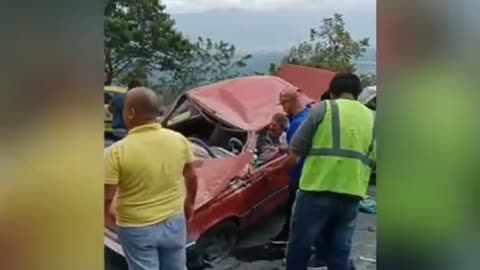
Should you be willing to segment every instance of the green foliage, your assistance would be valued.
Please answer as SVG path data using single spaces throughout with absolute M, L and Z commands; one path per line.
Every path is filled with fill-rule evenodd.
M 150 74 L 150 70 L 149 63 L 140 59 L 133 64 L 131 68 L 123 72 L 117 76 L 119 81 L 121 85 L 128 85 L 131 80 L 134 79 L 140 80 L 143 84 L 143 85 L 148 87 L 149 85 L 149 81 L 148 79 Z
M 179 32 L 174 29 L 175 22 L 165 11 L 165 7 L 157 0 L 108 0 L 104 11 L 105 15 L 105 69 L 106 79 L 105 84 L 111 84 L 114 80 L 125 85 L 133 78 L 142 80 L 148 87 L 151 76 L 159 73 L 160 82 L 153 87 L 163 92 L 166 99 L 173 99 L 183 91 L 202 85 L 226 79 L 241 76 L 240 68 L 244 67 L 250 55 L 239 57 L 235 56 L 235 47 L 225 42 L 214 42 L 209 39 L 199 38 L 197 42 L 193 43 L 189 41 Z
M 171 101 L 184 91 L 189 90 L 193 88 L 223 80 L 238 77 L 243 75 L 239 69 L 245 67 L 247 61 L 251 58 L 251 54 L 240 57 L 236 56 L 235 50 L 235 46 L 222 41 L 215 42 L 208 38 L 206 39 L 199 37 L 197 41 L 194 45 L 189 57 L 182 59 L 178 69 L 167 72 L 163 72 L 160 79 L 161 83 L 155 87 L 163 92 L 167 100 Z
M 293 64 L 302 65 L 331 70 L 337 72 L 355 72 L 355 61 L 365 53 L 369 45 L 369 39 L 365 38 L 355 41 L 350 34 L 345 28 L 345 23 L 341 14 L 334 14 L 333 17 L 323 19 L 322 23 L 318 29 L 311 29 L 309 40 L 304 41 L 290 49 L 288 55 L 282 60 L 281 64 Z M 270 69 L 271 74 L 275 74 L 278 70 L 278 66 L 273 64 Z
M 280 66 L 281 65 L 277 65 L 273 63 L 271 63 L 268 70 L 268 74 L 271 75 L 276 75 L 278 73 Z
M 105 34 L 104 47 L 106 84 L 110 84 L 114 78 L 121 76 L 136 70 L 134 73 L 142 69 L 145 77 L 154 69 L 165 70 L 170 70 L 178 68 L 178 59 L 187 57 L 192 48 L 191 43 L 180 33 L 174 29 L 174 22 L 164 10 L 166 8 L 157 0 L 138 0 L 134 1 L 124 0 L 108 0 L 104 11 L 105 19 L 104 30 Z

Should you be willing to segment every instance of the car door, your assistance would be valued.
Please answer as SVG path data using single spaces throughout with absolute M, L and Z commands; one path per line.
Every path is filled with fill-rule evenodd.
M 266 175 L 267 168 L 282 161 L 282 156 L 257 168 L 253 168 L 249 181 L 250 183 L 244 192 L 244 197 L 248 207 L 246 210 L 248 214 L 247 219 L 249 225 L 257 224 L 281 206 L 285 204 L 288 198 L 288 178 L 285 172 L 280 171 L 271 175 Z

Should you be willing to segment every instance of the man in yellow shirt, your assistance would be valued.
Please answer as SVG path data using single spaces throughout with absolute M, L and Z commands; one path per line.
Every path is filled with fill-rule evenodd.
M 128 263 L 130 270 L 184 270 L 186 265 L 186 222 L 192 214 L 197 190 L 197 177 L 192 165 L 193 159 L 193 152 L 190 142 L 182 135 L 174 131 L 162 128 L 156 121 L 158 109 L 158 100 L 156 95 L 152 90 L 145 88 L 134 88 L 127 93 L 123 114 L 126 127 L 129 131 L 127 137 L 113 144 L 105 153 L 105 169 L 106 173 L 105 186 L 105 209 L 108 210 L 116 193 L 114 209 L 119 230 L 118 235 Z

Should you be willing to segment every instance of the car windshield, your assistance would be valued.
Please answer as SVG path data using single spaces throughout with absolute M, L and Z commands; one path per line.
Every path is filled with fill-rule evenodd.
M 194 151 L 196 156 L 200 158 L 211 157 L 219 158 L 236 156 L 243 151 L 248 135 L 244 130 L 237 129 L 225 123 L 221 122 L 196 105 L 191 99 L 185 97 L 182 99 L 178 100 L 175 106 L 162 122 L 163 126 L 174 130 L 182 134 L 190 140 L 195 146 Z
M 175 109 L 169 117 L 168 124 L 170 126 L 178 123 L 193 117 L 199 115 L 199 112 L 191 102 L 190 100 L 185 100 L 180 106 Z

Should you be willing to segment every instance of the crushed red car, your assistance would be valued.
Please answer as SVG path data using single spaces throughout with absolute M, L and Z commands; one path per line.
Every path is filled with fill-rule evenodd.
M 191 90 L 179 97 L 166 114 L 162 122 L 162 126 L 180 132 L 188 138 L 194 146 L 199 185 L 194 214 L 188 225 L 188 261 L 189 267 L 213 263 L 225 257 L 235 247 L 239 232 L 261 221 L 287 202 L 288 196 L 288 179 L 284 171 L 270 177 L 265 176 L 265 168 L 281 162 L 285 154 L 267 150 L 268 140 L 264 139 L 267 133 L 267 127 L 273 115 L 282 111 L 279 101 L 279 92 L 295 86 L 280 78 L 272 76 L 253 76 L 229 80 Z M 105 245 L 117 253 L 123 255 L 116 233 L 117 229 L 114 220 L 106 218 Z M 305 105 L 315 101 L 303 95 Z
M 304 66 L 288 64 L 284 64 L 278 72 L 277 76 L 292 84 L 296 86 L 300 89 L 303 94 L 316 101 L 323 99 L 323 96 L 327 91 L 330 83 L 335 74 L 334 72 L 327 70 Z

